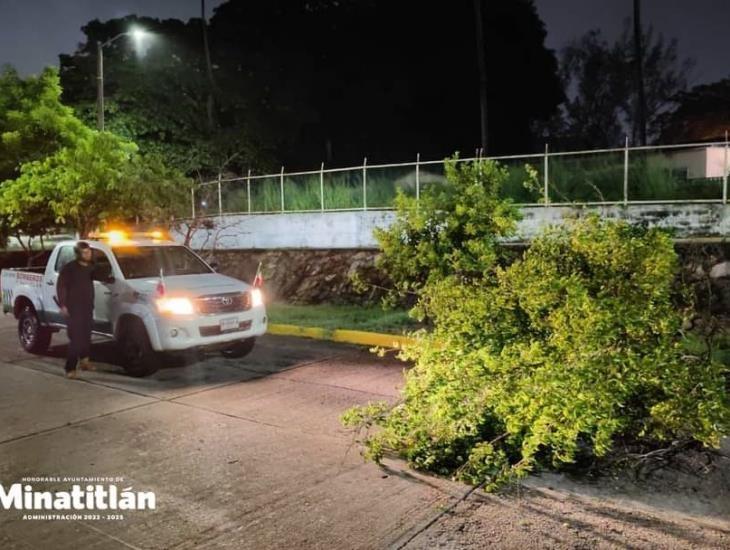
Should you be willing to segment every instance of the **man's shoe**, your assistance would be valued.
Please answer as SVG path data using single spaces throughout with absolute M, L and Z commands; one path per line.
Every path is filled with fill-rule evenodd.
M 70 379 L 75 379 L 78 377 L 77 370 L 73 369 L 75 370 L 66 371 L 66 377 Z
M 89 358 L 84 358 L 80 360 L 79 365 L 82 371 L 83 370 L 90 371 L 94 371 L 96 370 L 95 366 L 91 363 Z

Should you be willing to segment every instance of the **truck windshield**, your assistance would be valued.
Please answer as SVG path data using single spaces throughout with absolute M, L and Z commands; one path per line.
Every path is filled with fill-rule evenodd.
M 190 251 L 182 246 L 125 246 L 123 247 L 115 247 L 113 250 L 125 279 L 133 279 L 158 277 L 162 268 L 165 276 L 205 274 L 214 272 Z

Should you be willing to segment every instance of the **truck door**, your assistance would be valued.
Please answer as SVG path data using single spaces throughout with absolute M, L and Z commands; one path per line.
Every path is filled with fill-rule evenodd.
M 105 334 L 112 334 L 113 303 L 116 295 L 115 288 L 117 284 L 112 278 L 114 272 L 109 258 L 105 251 L 93 248 L 94 274 L 94 317 L 93 330 Z
M 68 262 L 73 261 L 75 257 L 73 245 L 65 245 L 57 247 L 55 257 L 52 255 L 49 261 L 44 278 L 43 285 L 43 308 L 44 322 L 66 325 L 66 320 L 60 313 L 60 309 L 57 300 L 57 291 L 56 287 L 58 276 L 60 271 Z

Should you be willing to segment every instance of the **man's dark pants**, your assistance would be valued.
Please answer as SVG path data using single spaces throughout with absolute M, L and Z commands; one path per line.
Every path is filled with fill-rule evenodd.
M 76 369 L 80 359 L 89 357 L 90 355 L 92 324 L 93 320 L 93 309 L 82 308 L 77 310 L 69 305 L 69 317 L 67 320 L 67 331 L 69 343 L 65 368 L 66 372 L 72 371 Z

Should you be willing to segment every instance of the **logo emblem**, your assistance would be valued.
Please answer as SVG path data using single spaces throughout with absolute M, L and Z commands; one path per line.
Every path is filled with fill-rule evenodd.
M 230 297 L 225 297 L 221 298 L 221 304 L 225 306 L 231 306 L 233 303 L 233 299 Z

